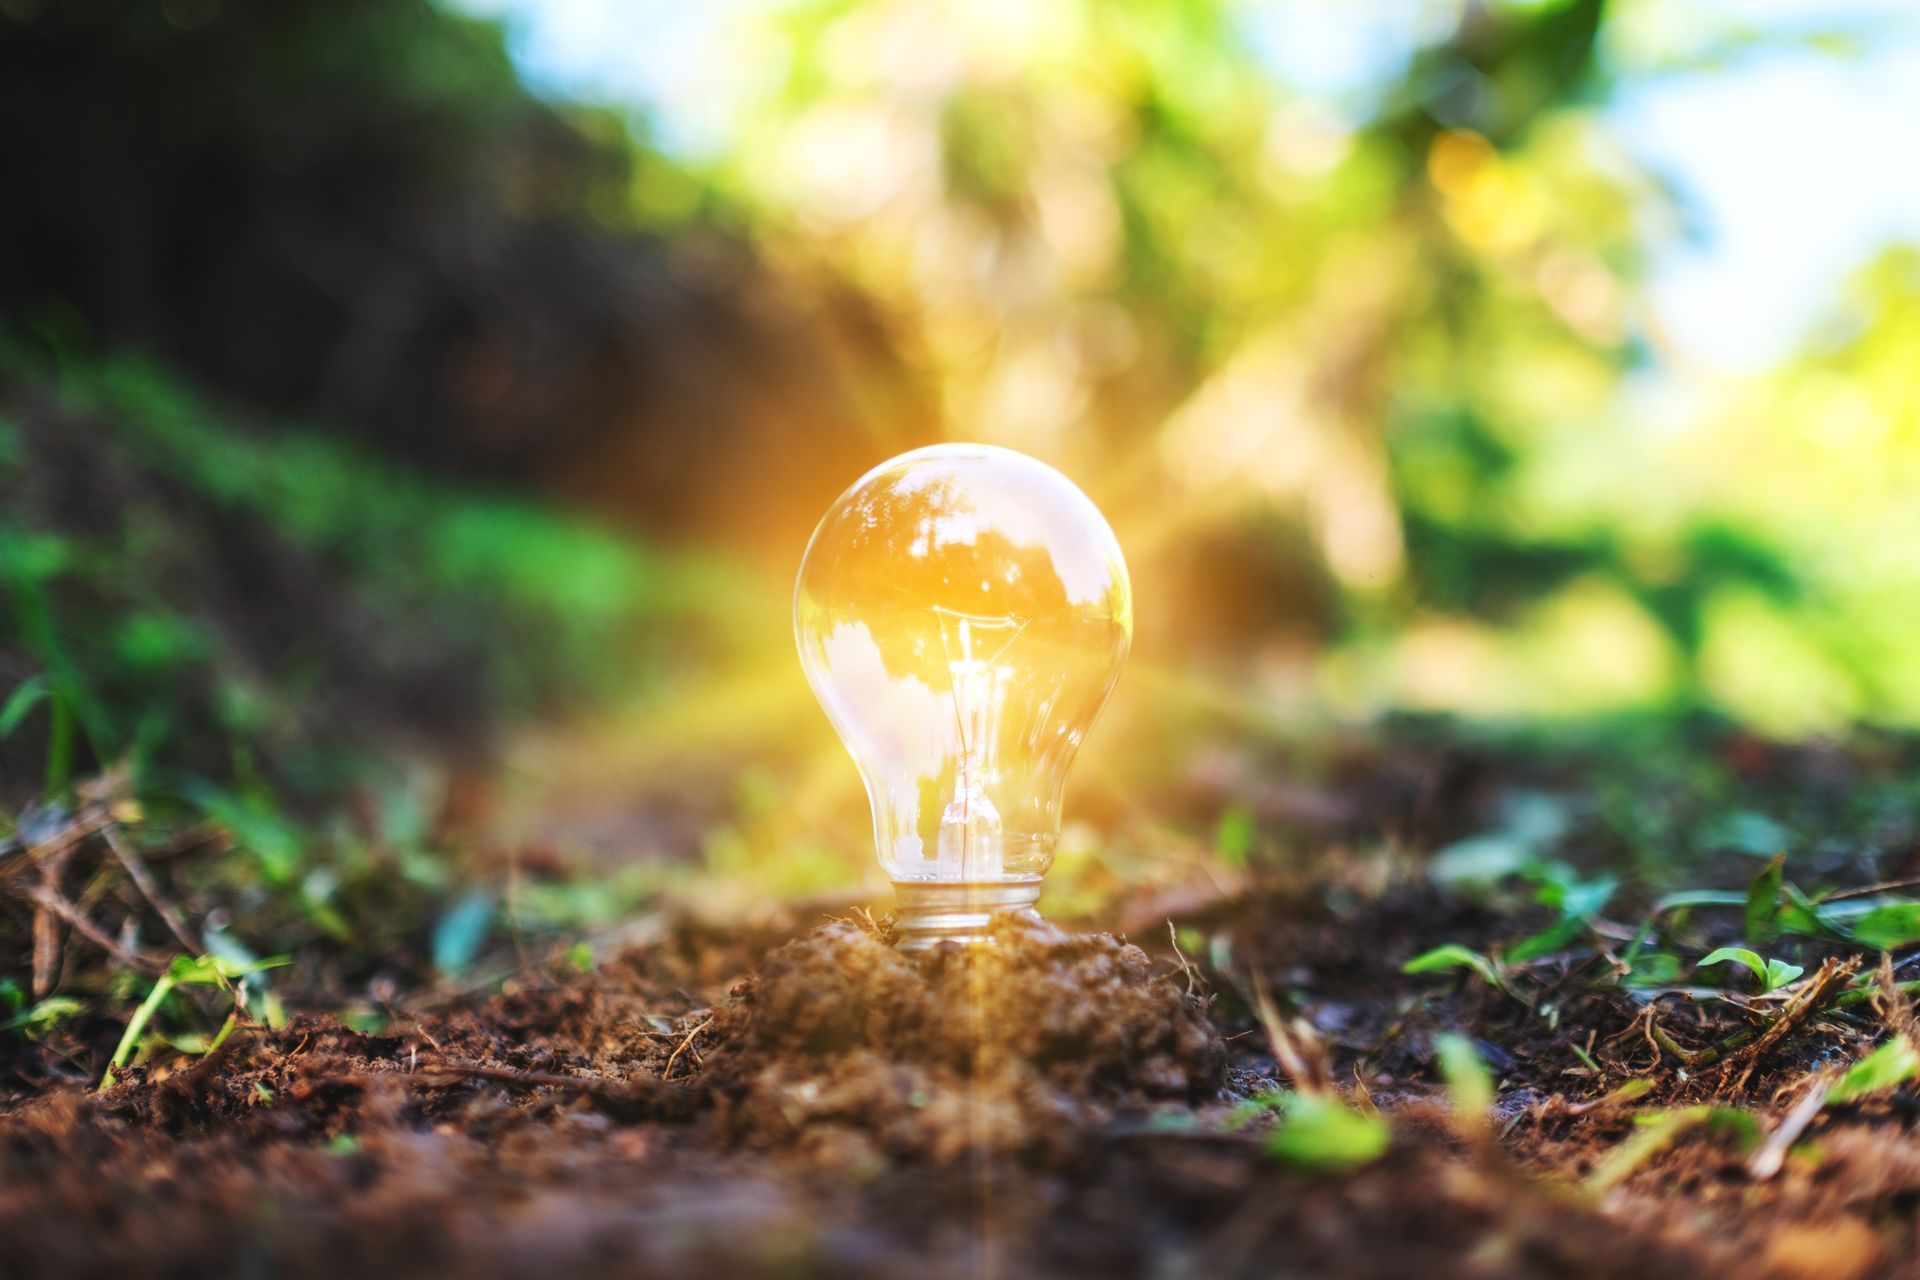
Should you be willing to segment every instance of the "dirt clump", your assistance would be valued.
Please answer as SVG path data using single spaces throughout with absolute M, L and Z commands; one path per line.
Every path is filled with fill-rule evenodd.
M 921 958 L 902 953 L 852 922 L 824 926 L 768 955 L 756 977 L 741 983 L 712 1016 L 713 1042 L 698 1084 L 715 1099 L 724 1130 L 743 1143 L 767 1146 L 800 1145 L 856 1163 L 883 1157 L 951 1161 L 970 1150 L 1056 1161 L 1071 1156 L 1084 1132 L 1106 1124 L 1121 1110 L 1204 1101 L 1220 1092 L 1227 1055 L 1204 1002 L 1158 974 L 1145 952 L 1108 934 L 1072 935 L 1039 920 L 1009 915 L 996 920 L 991 948 L 943 948 Z

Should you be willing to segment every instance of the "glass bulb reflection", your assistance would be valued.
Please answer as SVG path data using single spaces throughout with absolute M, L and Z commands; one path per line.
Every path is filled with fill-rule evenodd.
M 807 677 L 866 781 L 879 860 L 896 884 L 1032 881 L 1035 885 L 1053 861 L 1065 774 L 1119 675 L 1132 635 L 1130 584 L 1121 551 L 1108 524 L 1085 494 L 1053 468 L 1011 450 L 979 445 L 942 445 L 909 452 L 871 471 L 833 504 L 812 536 L 796 585 L 795 632 Z

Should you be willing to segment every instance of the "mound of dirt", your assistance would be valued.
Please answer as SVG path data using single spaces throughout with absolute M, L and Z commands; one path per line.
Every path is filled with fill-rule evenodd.
M 1070 1158 L 1082 1133 L 1109 1122 L 1118 1107 L 1146 1107 L 1157 1101 L 1199 1102 L 1219 1092 L 1227 1053 L 1202 1001 L 1155 972 L 1145 952 L 1108 934 L 1072 935 L 1040 920 L 1005 915 L 995 922 L 993 947 L 908 956 L 852 923 L 830 924 L 780 949 L 712 1015 L 713 1042 L 698 1082 L 717 1102 L 726 1132 L 753 1145 L 797 1145 L 854 1164 L 880 1157 L 927 1157 L 946 1163 L 977 1150 L 1049 1160 Z

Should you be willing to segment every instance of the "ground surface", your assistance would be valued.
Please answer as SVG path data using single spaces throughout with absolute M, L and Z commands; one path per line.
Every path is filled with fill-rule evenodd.
M 720 936 L 689 926 L 580 975 L 522 974 L 514 992 L 431 1012 L 396 1007 L 382 1034 L 360 1034 L 320 1016 L 239 1035 L 214 1055 L 130 1077 L 104 1094 L 62 1084 L 54 1045 L 12 1046 L 6 1067 L 17 1088 L 0 1113 L 0 1228 L 10 1275 L 548 1275 L 591 1266 L 597 1274 L 1553 1276 L 1845 1276 L 1920 1274 L 1915 1251 L 1920 1155 L 1901 1096 L 1823 1112 L 1772 1177 L 1751 1171 L 1759 1148 L 1705 1124 L 1612 1171 L 1597 1168 L 1639 1132 L 1633 1118 L 1716 1097 L 1749 1109 L 1760 1132 L 1778 1125 L 1825 1054 L 1849 1060 L 1878 1030 L 1871 1008 L 1830 1009 L 1766 1050 L 1686 1071 L 1646 1033 L 1649 1007 L 1678 1047 L 1713 1044 L 1726 1015 L 1582 984 L 1580 966 L 1556 961 L 1529 976 L 1531 1008 L 1467 972 L 1403 975 L 1401 963 L 1440 942 L 1486 947 L 1515 923 L 1443 891 L 1402 885 L 1368 892 L 1324 884 L 1243 892 L 1203 906 L 1185 925 L 1202 955 L 1177 955 L 1163 926 L 1151 952 L 1111 937 L 1006 921 L 997 949 L 912 960 L 886 946 L 885 922 L 788 920 Z M 1272 1154 L 1273 1114 L 1244 1103 L 1284 1083 L 1383 1110 L 1394 1135 L 1383 1157 L 1348 1172 L 1299 1168 Z M 1486 1123 L 1455 1115 L 1433 1069 L 1435 1031 L 1466 1029 L 1492 1069 L 1498 1093 Z M 1265 1024 L 1249 1009 L 1274 992 Z

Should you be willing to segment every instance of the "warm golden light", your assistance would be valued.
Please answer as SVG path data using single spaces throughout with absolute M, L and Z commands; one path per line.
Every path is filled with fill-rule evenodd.
M 1109 525 L 1085 494 L 1053 468 L 1011 450 L 951 443 L 910 452 L 873 470 L 838 499 L 821 521 L 805 554 L 795 591 L 795 633 L 807 677 L 858 767 L 870 796 L 878 858 L 897 888 L 903 946 L 974 937 L 992 909 L 1030 907 L 1054 855 L 1065 774 L 1118 677 L 1132 634 L 1130 585 L 1124 559 Z

